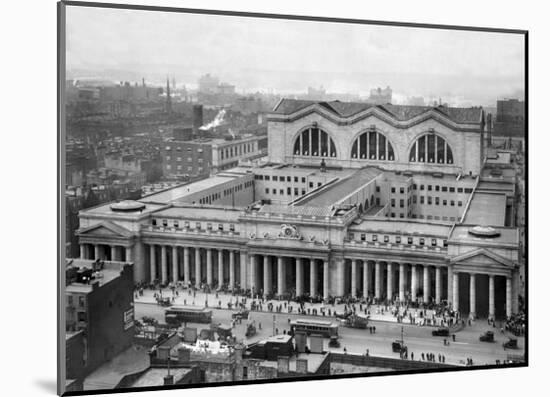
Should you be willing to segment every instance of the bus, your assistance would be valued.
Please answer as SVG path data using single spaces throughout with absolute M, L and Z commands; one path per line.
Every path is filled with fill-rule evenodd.
M 168 325 L 176 321 L 180 323 L 188 322 L 195 323 L 210 323 L 212 319 L 212 310 L 205 308 L 200 308 L 181 306 L 172 306 L 165 310 L 165 320 Z
M 304 319 L 291 320 L 290 325 L 291 325 L 290 330 L 292 335 L 296 332 L 304 332 L 308 335 L 315 334 L 321 335 L 328 338 L 338 336 L 338 324 L 330 321 Z

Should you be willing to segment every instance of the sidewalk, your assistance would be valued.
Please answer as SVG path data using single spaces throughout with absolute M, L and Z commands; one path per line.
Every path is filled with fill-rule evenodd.
M 276 307 L 282 306 L 280 313 L 295 315 L 306 315 L 298 312 L 300 306 L 297 302 L 278 300 L 266 300 L 254 299 L 238 295 L 233 295 L 229 293 L 219 293 L 217 298 L 215 293 L 206 293 L 199 291 L 189 293 L 190 290 L 176 289 L 178 295 L 174 295 L 171 289 L 166 288 L 162 290 L 162 297 L 173 299 L 173 305 L 193 306 L 199 308 L 203 308 L 207 306 L 214 309 L 237 310 L 236 305 L 246 299 L 246 308 L 250 310 L 252 300 L 258 304 L 261 303 L 261 310 L 259 310 L 257 305 L 255 311 L 261 311 L 269 314 L 268 304 L 272 303 L 274 308 L 272 312 L 277 314 Z M 331 317 L 334 318 L 334 310 L 339 314 L 344 314 L 345 303 L 327 305 L 320 303 L 304 303 L 304 310 L 311 310 L 308 315 L 312 316 L 313 310 L 317 310 L 317 317 L 327 318 L 329 308 L 331 312 Z M 375 305 L 370 305 L 368 310 L 370 313 L 370 321 L 377 321 L 398 323 L 397 317 L 392 314 L 393 306 Z M 147 289 L 143 291 L 143 296 L 134 295 L 135 302 L 140 303 L 157 304 L 155 293 L 159 294 L 159 290 L 151 290 Z M 408 312 L 412 314 L 412 324 L 408 315 L 402 319 L 401 323 L 409 325 L 411 324 L 424 325 L 424 319 L 419 316 L 422 309 L 415 309 L 411 308 Z M 357 302 L 355 305 L 357 313 L 366 314 L 366 304 L 361 305 L 363 310 L 360 313 L 360 306 Z M 442 319 L 437 317 L 434 322 L 425 325 L 434 326 L 442 326 Z M 434 313 L 434 310 L 426 310 L 426 318 L 431 320 Z M 402 314 L 404 309 L 400 308 L 398 313 Z M 322 310 L 327 314 L 322 316 Z M 292 311 L 289 311 L 289 307 L 292 307 Z

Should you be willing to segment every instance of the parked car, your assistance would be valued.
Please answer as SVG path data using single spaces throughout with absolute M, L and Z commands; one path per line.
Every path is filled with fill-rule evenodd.
M 513 338 L 509 338 L 509 340 L 503 344 L 503 348 L 506 349 L 518 349 L 518 343 L 517 339 Z
M 337 336 L 332 336 L 329 341 L 329 347 L 336 347 L 336 348 L 340 347 L 341 344 L 340 343 Z

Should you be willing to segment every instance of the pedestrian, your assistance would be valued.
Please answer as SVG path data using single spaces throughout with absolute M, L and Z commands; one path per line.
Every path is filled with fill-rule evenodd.
M 454 342 L 456 341 L 456 334 L 452 334 L 453 343 Z
M 414 360 L 414 352 L 411 352 L 411 360 Z

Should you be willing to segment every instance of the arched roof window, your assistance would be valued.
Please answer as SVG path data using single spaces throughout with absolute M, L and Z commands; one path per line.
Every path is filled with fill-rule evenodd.
M 311 127 L 302 131 L 297 137 L 294 143 L 293 154 L 297 156 L 328 157 L 337 158 L 337 151 L 334 142 L 327 132 L 317 127 Z
M 453 153 L 451 148 L 445 139 L 433 133 L 428 133 L 419 137 L 415 142 L 411 148 L 408 161 L 413 162 L 441 164 L 453 164 L 454 162 Z
M 351 159 L 366 160 L 372 160 L 395 161 L 394 151 L 393 147 L 385 135 L 377 131 L 372 127 L 371 130 L 365 132 L 358 136 L 352 144 L 351 155 Z

